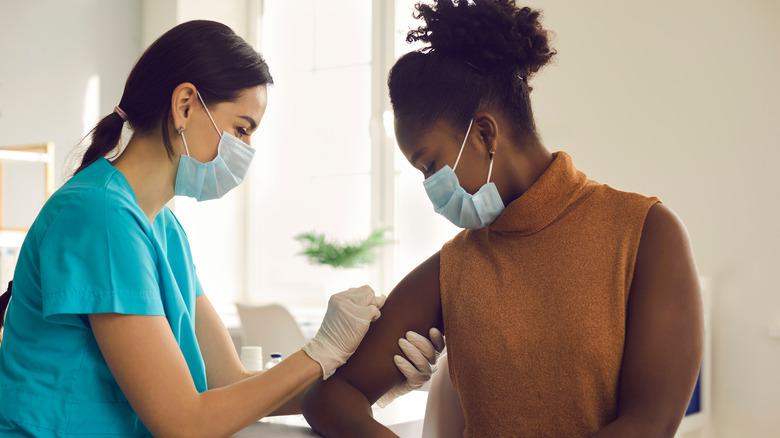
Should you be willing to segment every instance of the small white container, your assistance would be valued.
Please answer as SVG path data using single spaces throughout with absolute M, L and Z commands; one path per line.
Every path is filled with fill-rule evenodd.
M 264 371 L 263 362 L 263 352 L 261 346 L 242 346 L 240 359 L 243 367 L 248 371 Z

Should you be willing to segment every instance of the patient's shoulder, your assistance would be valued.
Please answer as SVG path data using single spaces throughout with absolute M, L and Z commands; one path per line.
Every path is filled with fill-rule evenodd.
M 389 296 L 386 304 L 388 312 L 405 314 L 404 319 L 407 323 L 418 319 L 430 322 L 432 317 L 438 320 L 441 314 L 440 305 L 440 252 L 437 252 L 419 265 L 398 283 Z

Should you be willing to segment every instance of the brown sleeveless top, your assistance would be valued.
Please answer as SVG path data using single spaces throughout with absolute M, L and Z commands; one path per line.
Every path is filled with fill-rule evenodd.
M 440 262 L 441 298 L 451 377 L 460 397 L 466 420 L 465 437 L 586 437 L 616 418 L 619 377 L 625 337 L 626 304 L 646 213 L 659 199 L 621 191 L 591 180 L 575 168 L 569 155 L 558 151 L 551 165 L 523 195 L 512 202 L 491 226 L 478 230 L 464 230 L 442 248 Z

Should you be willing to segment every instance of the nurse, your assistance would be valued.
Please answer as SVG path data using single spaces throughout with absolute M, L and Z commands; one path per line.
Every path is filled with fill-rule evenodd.
M 171 29 L 148 48 L 130 73 L 119 105 L 96 125 L 82 162 L 72 178 L 48 200 L 31 227 L 20 253 L 6 319 L 5 338 L 0 346 L 0 433 L 3 437 L 158 436 L 213 437 L 229 435 L 270 414 L 299 413 L 301 392 L 320 378 L 326 379 L 351 356 L 372 322 L 378 318 L 384 299 L 365 286 L 333 295 L 319 333 L 300 350 L 266 373 L 249 373 L 241 365 L 227 331 L 203 291 L 196 274 L 186 234 L 166 203 L 176 194 L 203 200 L 219 198 L 242 181 L 254 154 L 250 141 L 262 118 L 267 104 L 266 86 L 273 81 L 263 58 L 225 25 L 207 21 L 192 21 Z M 399 368 L 411 378 L 397 392 L 426 379 L 437 356 L 430 341 L 420 336 L 411 336 L 412 344 L 402 342 L 416 366 L 400 359 Z M 125 150 L 113 162 L 103 158 L 117 147 L 126 121 L 134 132 Z

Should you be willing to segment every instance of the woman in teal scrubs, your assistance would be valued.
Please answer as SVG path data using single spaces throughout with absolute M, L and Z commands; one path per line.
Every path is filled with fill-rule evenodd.
M 166 203 L 176 194 L 203 200 L 219 198 L 242 181 L 255 151 L 248 145 L 266 109 L 266 85 L 273 82 L 264 59 L 226 26 L 209 21 L 193 21 L 177 26 L 158 39 L 141 57 L 129 75 L 119 106 L 93 129 L 90 145 L 76 174 L 48 200 L 32 225 L 19 255 L 0 351 L 0 436 L 70 437 L 95 436 L 133 437 L 158 436 L 212 437 L 229 435 L 267 415 L 299 412 L 301 392 L 320 378 L 328 378 L 354 351 L 385 300 L 366 286 L 333 295 L 318 335 L 276 367 L 262 374 L 243 369 L 229 336 L 199 284 L 185 232 Z M 405 371 L 410 378 L 425 378 L 436 355 L 429 341 L 417 338 L 407 355 L 428 356 Z M 118 146 L 125 121 L 134 132 L 126 148 L 113 162 L 103 158 Z

